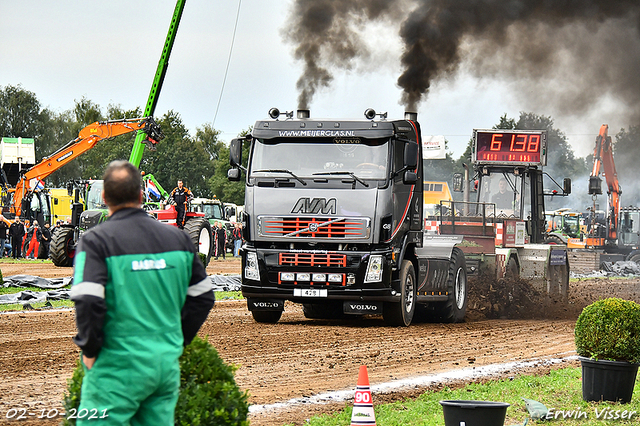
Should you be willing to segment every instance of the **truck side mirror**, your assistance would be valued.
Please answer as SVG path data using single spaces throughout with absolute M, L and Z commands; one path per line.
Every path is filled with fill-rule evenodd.
M 417 167 L 418 159 L 418 144 L 414 142 L 410 142 L 405 144 L 404 153 L 404 167 L 407 169 L 414 169 Z
M 231 168 L 233 169 L 229 169 L 227 174 L 228 176 L 228 180 L 231 181 L 239 181 L 240 179 L 240 169 L 236 168 Z
M 231 167 L 240 167 L 242 163 L 242 143 L 243 139 L 235 138 L 230 141 L 230 150 L 229 159 Z
M 407 170 L 404 172 L 403 179 L 403 183 L 406 184 L 415 184 L 417 181 L 417 173 L 413 171 Z
M 563 191 L 565 195 L 571 194 L 571 189 L 572 183 L 571 178 L 564 178 L 563 187 L 564 185 Z
M 452 188 L 454 192 L 462 192 L 463 190 L 463 177 L 462 173 L 454 173 L 453 176 L 452 184 Z

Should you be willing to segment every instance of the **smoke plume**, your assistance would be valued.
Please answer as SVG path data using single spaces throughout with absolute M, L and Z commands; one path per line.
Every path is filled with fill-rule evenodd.
M 360 35 L 360 30 L 370 22 L 384 20 L 389 23 L 389 35 L 398 34 L 405 47 L 400 59 L 403 71 L 397 82 L 403 91 L 401 102 L 407 110 L 416 111 L 420 102 L 426 99 L 432 85 L 440 79 L 449 78 L 463 69 L 480 77 L 499 78 L 507 82 L 517 82 L 528 107 L 533 109 L 541 105 L 555 113 L 577 116 L 593 108 L 605 96 L 622 105 L 627 122 L 640 122 L 640 80 L 637 76 L 640 65 L 640 2 L 636 0 L 466 0 L 295 0 L 285 35 L 295 47 L 295 58 L 304 61 L 304 71 L 297 84 L 299 91 L 299 107 L 307 108 L 316 90 L 331 85 L 333 68 L 352 69 L 358 61 L 368 56 L 369 52 Z
M 333 78 L 329 68 L 334 67 L 351 70 L 357 61 L 369 57 L 369 51 L 361 36 L 361 29 L 368 23 L 389 18 L 391 23 L 397 23 L 399 18 L 397 5 L 400 0 L 296 0 L 291 13 L 290 24 L 284 31 L 284 37 L 295 45 L 294 58 L 304 61 L 304 70 L 296 85 L 299 91 L 298 108 L 307 109 L 315 92 L 320 88 L 329 86 Z

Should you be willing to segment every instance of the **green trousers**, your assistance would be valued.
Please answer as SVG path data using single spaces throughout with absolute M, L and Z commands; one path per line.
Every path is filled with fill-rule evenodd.
M 178 357 L 174 354 L 162 354 L 149 350 L 147 355 L 143 356 L 129 352 L 111 350 L 103 348 L 90 371 L 85 367 L 85 374 L 81 391 L 81 400 L 77 415 L 77 425 L 125 425 L 173 426 L 175 409 L 179 393 L 180 371 Z

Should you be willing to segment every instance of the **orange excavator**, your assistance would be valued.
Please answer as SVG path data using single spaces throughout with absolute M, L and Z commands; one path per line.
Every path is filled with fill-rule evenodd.
M 46 178 L 55 171 L 92 148 L 100 141 L 132 132 L 141 131 L 147 135 L 144 142 L 150 150 L 155 150 L 155 144 L 164 137 L 158 124 L 150 117 L 127 119 L 95 122 L 85 127 L 79 132 L 79 136 L 49 156 L 42 159 L 42 161 L 29 169 L 20 177 L 15 189 L 8 189 L 9 194 L 13 193 L 9 212 L 19 217 L 26 208 L 29 194 L 38 188 L 41 180 Z
M 618 179 L 614 161 L 612 143 L 611 138 L 608 134 L 608 124 L 602 124 L 599 134 L 596 138 L 596 145 L 594 149 L 594 162 L 589 182 L 589 194 L 593 197 L 595 205 L 596 196 L 602 194 L 600 173 L 602 168 L 607 185 L 608 203 L 609 209 L 606 215 L 606 232 L 597 233 L 598 227 L 594 217 L 592 221 L 586 243 L 588 247 L 603 247 L 608 244 L 615 243 L 618 237 L 618 225 L 620 209 L 620 196 L 622 192 Z
M 603 124 L 597 137 L 594 152 L 594 163 L 589 182 L 589 193 L 593 198 L 594 203 L 590 213 L 591 218 L 586 238 L 586 248 L 603 250 L 600 261 L 616 262 L 621 260 L 632 261 L 640 264 L 640 208 L 633 206 L 621 207 L 620 197 L 622 193 L 614 161 L 612 141 L 608 133 L 608 124 Z M 601 216 L 596 209 L 596 196 L 602 194 L 600 173 L 602 168 L 607 185 L 608 209 Z

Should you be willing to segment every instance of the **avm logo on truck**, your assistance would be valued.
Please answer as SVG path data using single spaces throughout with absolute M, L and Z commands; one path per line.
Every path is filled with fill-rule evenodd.
M 337 203 L 335 197 L 328 200 L 324 198 L 314 198 L 312 199 L 303 197 L 303 198 L 298 199 L 291 212 L 291 213 L 314 214 L 336 214 L 336 205 Z

